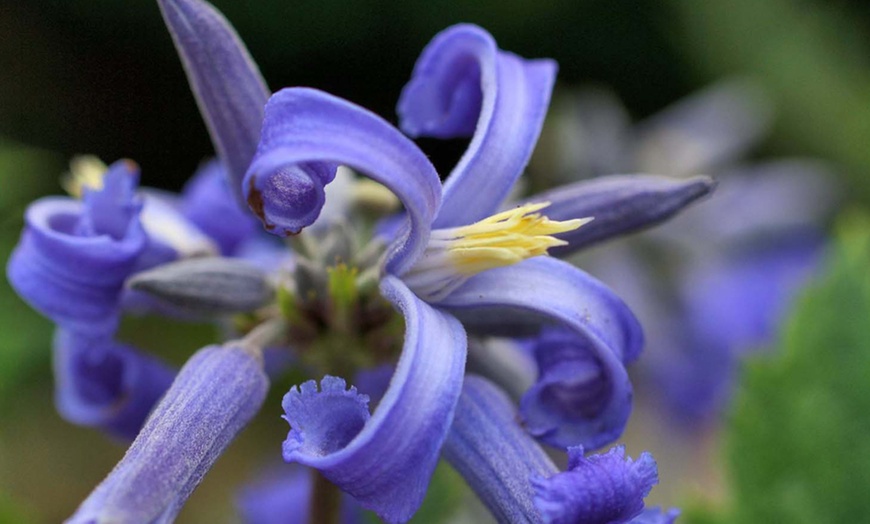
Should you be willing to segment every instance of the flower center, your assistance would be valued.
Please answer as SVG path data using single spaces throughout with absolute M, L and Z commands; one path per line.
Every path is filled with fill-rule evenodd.
M 555 221 L 537 212 L 549 206 L 549 202 L 525 205 L 493 215 L 471 225 L 433 231 L 425 252 L 417 262 L 402 278 L 421 298 L 432 301 L 439 300 L 472 276 L 485 270 L 512 265 L 532 257 L 546 255 L 549 248 L 567 244 L 553 235 L 574 230 L 591 221 L 592 217 L 562 221 Z

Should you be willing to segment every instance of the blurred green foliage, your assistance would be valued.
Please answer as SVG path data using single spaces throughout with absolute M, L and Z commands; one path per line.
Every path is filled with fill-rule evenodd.
M 729 424 L 726 449 L 730 497 L 727 507 L 720 512 L 693 507 L 686 512 L 685 521 L 692 524 L 783 522 L 796 524 L 844 523 L 865 522 L 870 511 L 870 414 L 870 267 L 870 216 L 850 216 L 841 225 L 827 275 L 821 282 L 809 289 L 797 306 L 783 334 L 778 350 L 773 356 L 756 358 L 747 365 Z
M 771 94 L 778 117 L 774 135 L 778 139 L 776 146 L 786 152 L 819 155 L 839 162 L 864 204 L 870 203 L 870 62 L 870 36 L 868 19 L 857 16 L 863 12 L 843 2 L 818 2 L 803 0 L 734 0 L 726 2 L 683 0 L 671 0 L 671 4 L 679 10 L 682 46 L 695 69 L 708 76 L 748 75 L 757 79 Z
M 10 400 L 9 394 L 17 384 L 27 379 L 37 366 L 46 369 L 49 358 L 50 323 L 43 319 L 15 295 L 4 277 L 0 283 L 0 355 L 0 411 L 4 403 Z M 55 173 L 59 175 L 62 170 L 60 158 L 47 152 L 0 140 L 0 198 L 0 258 L 4 264 L 18 239 L 23 222 L 25 203 L 48 190 L 40 181 L 45 179 L 44 173 Z

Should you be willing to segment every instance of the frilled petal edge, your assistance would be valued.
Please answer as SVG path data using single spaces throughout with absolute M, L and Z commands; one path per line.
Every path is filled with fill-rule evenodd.
M 528 162 L 541 130 L 548 106 L 557 68 L 553 60 L 526 60 L 510 53 L 500 51 L 491 35 L 480 27 L 461 23 L 439 33 L 425 49 L 418 60 L 411 79 L 402 92 L 397 108 L 403 130 L 411 136 L 430 136 L 442 138 L 474 135 L 468 149 L 450 175 L 444 187 L 444 202 L 434 225 L 439 228 L 453 227 L 474 222 L 492 214 L 506 196 Z
M 284 445 L 284 460 L 301 463 L 318 469 L 331 481 L 389 522 L 404 522 L 412 516 L 422 501 L 452 420 L 462 385 L 466 353 L 466 335 L 460 323 L 450 315 L 432 307 L 418 298 L 397 278 L 388 275 L 381 283 L 382 293 L 404 314 L 406 331 L 404 347 L 389 387 L 374 414 L 369 419 L 366 407 L 367 397 L 352 390 L 344 391 L 344 381 L 333 377 L 323 378 L 320 392 L 312 382 L 292 390 L 284 397 L 285 416 L 292 428 Z

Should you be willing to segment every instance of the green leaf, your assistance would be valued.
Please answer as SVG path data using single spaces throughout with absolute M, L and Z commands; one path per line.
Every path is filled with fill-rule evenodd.
M 731 485 L 730 515 L 723 522 L 748 523 L 770 522 L 807 523 L 852 523 L 865 521 L 870 513 L 870 383 L 870 218 L 853 216 L 841 225 L 826 277 L 807 291 L 790 318 L 777 350 L 770 356 L 757 358 L 747 364 L 730 422 L 726 453 Z M 712 518 L 700 514 L 689 522 L 712 522 Z

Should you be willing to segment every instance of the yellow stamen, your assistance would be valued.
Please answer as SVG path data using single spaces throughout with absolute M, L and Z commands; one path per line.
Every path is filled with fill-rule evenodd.
M 91 155 L 81 155 L 72 158 L 70 162 L 70 171 L 61 180 L 61 184 L 66 192 L 76 198 L 81 198 L 85 189 L 98 190 L 103 187 L 103 179 L 108 167 L 98 157 Z
M 449 230 L 450 237 L 445 239 L 448 258 L 453 264 L 459 273 L 470 276 L 487 269 L 511 265 L 535 256 L 546 255 L 549 248 L 568 243 L 551 235 L 574 230 L 591 221 L 592 217 L 562 221 L 555 221 L 537 212 L 551 204 L 548 202 L 525 205 L 493 215 L 474 224 Z

